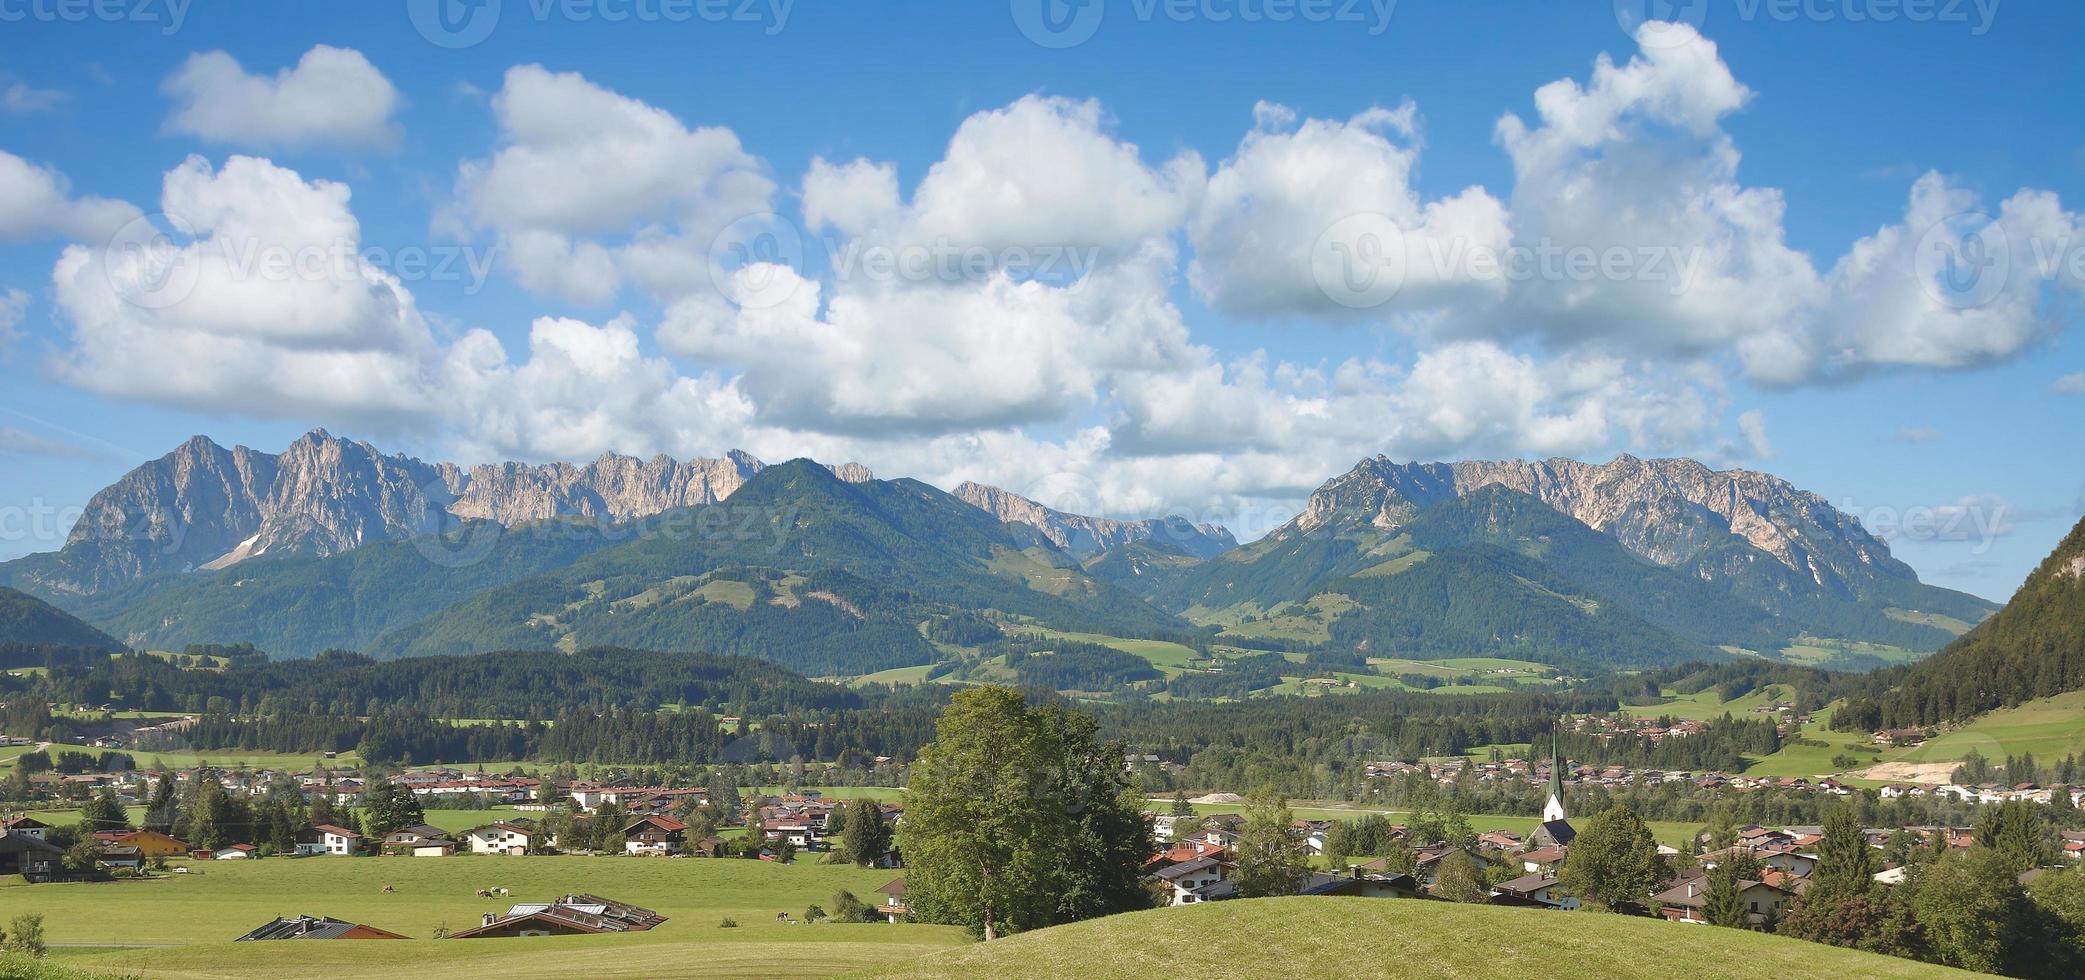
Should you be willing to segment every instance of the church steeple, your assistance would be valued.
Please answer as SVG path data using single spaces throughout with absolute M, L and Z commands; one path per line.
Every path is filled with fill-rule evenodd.
M 1560 741 L 1555 723 L 1553 723 L 1552 734 L 1552 750 L 1549 780 L 1549 797 L 1544 807 L 1542 817 L 1544 822 L 1567 820 L 1564 799 L 1562 777 L 1563 761 L 1560 751 Z

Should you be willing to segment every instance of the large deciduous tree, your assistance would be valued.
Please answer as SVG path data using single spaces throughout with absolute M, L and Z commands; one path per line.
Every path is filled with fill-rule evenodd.
M 935 741 L 922 749 L 909 781 L 906 813 L 896 835 L 907 864 L 907 902 L 916 921 L 965 925 L 989 940 L 1002 934 L 1148 906 L 1150 900 L 1141 882 L 1141 866 L 1154 847 L 1141 813 L 1141 798 L 1129 786 L 1119 746 L 1100 744 L 1094 718 L 1052 705 L 1031 709 L 1017 690 L 981 686 L 957 694 L 937 722 Z
M 1274 795 L 1270 790 L 1262 789 L 1252 795 L 1246 813 L 1246 820 L 1240 830 L 1234 879 L 1239 894 L 1248 898 L 1294 895 L 1298 892 L 1309 872 L 1306 847 L 1295 827 L 1286 801 Z
M 1616 911 L 1632 911 L 1645 907 L 1651 894 L 1671 878 L 1670 872 L 1658 853 L 1656 839 L 1641 819 L 1626 806 L 1616 805 L 1594 816 L 1574 841 L 1559 876 L 1562 888 L 1587 903 Z

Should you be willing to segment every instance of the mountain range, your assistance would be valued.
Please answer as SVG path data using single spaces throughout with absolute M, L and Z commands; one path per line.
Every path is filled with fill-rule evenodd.
M 1682 460 L 1405 463 L 1370 458 L 1318 488 L 1296 519 L 1244 547 L 1224 528 L 1173 517 L 1129 521 L 1061 512 L 1002 489 L 966 482 L 950 493 L 913 480 L 876 480 L 864 467 L 796 461 L 770 466 L 744 453 L 685 461 L 605 455 L 589 464 L 435 465 L 314 430 L 278 455 L 194 439 L 97 493 L 62 549 L 0 565 L 0 582 L 43 598 L 135 647 L 250 641 L 280 658 L 348 647 L 387 657 L 605 645 L 752 654 L 816 676 L 851 675 L 988 655 L 996 637 L 1048 633 L 1176 640 L 1221 657 L 1271 649 L 1355 659 L 1493 656 L 1600 667 L 1754 655 L 1867 666 L 1939 648 L 1995 609 L 1973 596 L 1925 585 L 1854 519 L 1776 477 Z

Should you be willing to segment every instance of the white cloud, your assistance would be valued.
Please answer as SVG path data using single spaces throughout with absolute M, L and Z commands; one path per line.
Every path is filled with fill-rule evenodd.
M 2063 304 L 2049 300 L 2051 286 L 2085 296 L 2076 271 L 2048 258 L 2085 234 L 2085 220 L 2062 209 L 2054 193 L 2022 190 L 2000 204 L 1996 217 L 1983 214 L 1977 195 L 1929 172 L 1913 185 L 1903 219 L 1855 242 L 1828 275 L 1829 299 L 1779 330 L 1764 331 L 1754 342 L 1740 347 L 1750 373 L 1764 381 L 1786 384 L 1849 376 L 1883 368 L 1955 369 L 1981 366 L 2013 358 L 2061 328 Z M 1948 286 L 1946 257 L 1956 249 L 1990 250 L 1973 259 L 1986 264 L 1957 266 L 1955 286 Z
M 1505 209 L 1480 187 L 1470 187 L 1452 197 L 1424 202 L 1411 185 L 1419 152 L 1414 107 L 1409 101 L 1395 110 L 1372 108 L 1344 122 L 1309 119 L 1293 130 L 1294 111 L 1265 103 L 1256 107 L 1256 126 L 1210 179 L 1205 199 L 1189 228 L 1196 254 L 1190 275 L 1199 293 L 1218 307 L 1250 314 L 1347 313 L 1346 298 L 1321 286 L 1320 251 L 1335 248 L 1343 256 L 1360 256 L 1389 238 L 1400 260 L 1395 301 L 1367 306 L 1382 314 L 1454 303 L 1484 306 L 1502 292 L 1505 280 L 1476 281 L 1466 260 L 1473 252 L 1501 253 L 1509 243 Z
M 2055 393 L 2069 395 L 2078 395 L 2085 394 L 2085 372 L 2077 372 L 2060 376 L 2052 385 L 2052 389 Z
M 72 444 L 46 439 L 13 427 L 0 427 L 0 457 L 15 456 L 37 456 L 57 458 L 92 458 L 99 454 Z
M 484 331 L 471 331 L 448 352 L 443 365 L 441 399 L 447 422 L 466 444 L 486 458 L 586 458 L 609 449 L 638 454 L 666 451 L 684 455 L 717 455 L 736 447 L 748 432 L 754 408 L 733 386 L 713 379 L 680 377 L 666 360 L 642 356 L 633 323 L 622 317 L 597 327 L 579 321 L 544 317 L 531 326 L 528 361 L 512 364 L 496 338 Z
M 162 91 L 176 104 L 165 125 L 168 131 L 192 135 L 207 141 L 259 148 L 297 148 L 314 146 L 387 147 L 397 142 L 398 129 L 391 119 L 400 102 L 392 83 L 357 50 L 318 45 L 307 51 L 293 68 L 283 68 L 271 77 L 249 73 L 228 53 L 217 51 L 194 54 L 163 82 Z
M 1759 460 L 1769 459 L 1776 455 L 1767 431 L 1765 415 L 1757 409 L 1744 411 L 1737 418 L 1737 424 L 1741 435 L 1744 440 L 1744 450 L 1750 459 Z
M 1905 426 L 1899 428 L 1895 437 L 1900 441 L 1914 444 L 1924 444 L 1938 441 L 1943 438 L 1943 434 L 1936 428 L 1929 426 Z
M 492 106 L 500 127 L 500 144 L 490 158 L 465 162 L 458 170 L 452 223 L 496 232 L 508 244 L 507 259 L 525 288 L 594 305 L 611 301 L 625 276 L 660 298 L 677 298 L 710 281 L 708 249 L 715 234 L 734 219 L 771 209 L 775 187 L 762 162 L 744 150 L 733 131 L 720 127 L 688 128 L 668 112 L 595 85 L 578 75 L 526 65 L 510 68 Z
M 57 306 L 72 326 L 74 346 L 55 365 L 62 377 L 88 390 L 204 411 L 263 416 L 408 416 L 419 411 L 427 392 L 422 366 L 435 345 L 409 294 L 394 277 L 361 261 L 359 225 L 348 207 L 349 189 L 340 183 L 311 181 L 262 159 L 234 155 L 219 169 L 193 156 L 165 176 L 161 206 L 173 228 L 169 237 L 65 248 L 52 273 Z
M 69 98 L 69 93 L 52 89 L 38 89 L 22 82 L 13 82 L 0 89 L 0 112 L 16 115 L 27 115 L 51 111 L 64 104 Z
M 102 241 L 141 215 L 139 210 L 125 202 L 92 196 L 72 197 L 68 180 L 55 169 L 37 166 L 15 155 L 0 150 L 0 241 L 21 241 L 56 235 L 84 241 Z
M 1530 332 L 1560 342 L 1614 342 L 1690 355 L 1724 348 L 1783 323 L 1820 297 L 1820 283 L 1807 257 L 1786 246 L 1781 223 L 1785 202 L 1776 190 L 1744 187 L 1737 182 L 1738 151 L 1719 121 L 1744 105 L 1752 93 L 1733 77 L 1712 43 L 1683 25 L 1653 25 L 1658 40 L 1622 66 L 1600 56 L 1587 83 L 1563 78 L 1535 92 L 1536 123 L 1508 114 L 1497 123 L 1496 138 L 1513 162 L 1515 181 L 1511 199 L 1513 245 L 1528 259 L 1504 321 L 1485 324 L 1487 329 Z
M 0 292 L 0 354 L 4 354 L 21 338 L 20 325 L 25 318 L 30 301 L 29 294 L 17 288 L 8 288 Z

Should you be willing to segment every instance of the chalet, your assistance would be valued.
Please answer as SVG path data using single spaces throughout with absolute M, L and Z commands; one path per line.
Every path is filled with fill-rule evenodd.
M 675 856 L 684 852 L 686 841 L 686 824 L 676 819 L 660 815 L 650 815 L 634 821 L 622 829 L 626 854 L 647 856 Z
M 885 896 L 883 903 L 875 910 L 893 924 L 910 913 L 904 902 L 906 890 L 906 879 L 901 876 L 886 884 L 877 890 Z
M 351 830 L 330 824 L 318 824 L 305 827 L 294 834 L 295 852 L 298 856 L 317 855 L 350 856 L 358 852 L 363 840 L 361 835 Z
M 550 903 L 515 904 L 504 916 L 486 912 L 479 926 L 449 934 L 449 939 L 496 938 L 609 934 L 648 930 L 665 921 L 665 917 L 651 910 L 590 895 L 566 895 Z
M 1551 874 L 1531 873 L 1502 882 L 1492 890 L 1493 896 L 1506 895 L 1551 908 L 1574 909 L 1579 906 L 1579 900 L 1575 897 L 1565 895 L 1559 890 L 1557 877 Z
M 376 939 L 400 940 L 408 937 L 374 927 L 322 916 L 300 915 L 292 919 L 279 918 L 248 933 L 235 941 L 316 940 L 344 939 L 349 940 Z
M 1559 847 L 1531 849 L 1516 856 L 1521 863 L 1524 871 L 1530 874 L 1553 872 L 1556 865 L 1565 859 L 1569 850 Z
M 103 844 L 97 862 L 100 866 L 108 868 L 136 869 L 142 867 L 144 859 L 137 847 L 111 844 Z
M 1652 902 L 1669 922 L 1706 923 L 1704 909 L 1708 888 L 1706 876 L 1698 873 L 1684 877 L 1669 889 L 1654 896 Z M 1783 906 L 1793 898 L 1790 892 L 1759 881 L 1745 880 L 1738 882 L 1740 900 L 1745 907 L 1748 920 L 1752 925 L 1763 925 L 1778 919 Z
M 1235 897 L 1235 890 L 1225 878 L 1231 866 L 1217 858 L 1206 857 L 1162 868 L 1152 875 L 1160 884 L 1172 889 L 1168 905 L 1179 906 Z
M 204 851 L 199 853 L 210 855 L 209 859 L 221 861 L 230 860 L 246 860 L 257 859 L 259 855 L 258 848 L 253 845 L 241 843 L 231 845 L 211 851 Z
M 1500 850 L 1515 851 L 1520 850 L 1523 846 L 1523 841 L 1518 835 L 1504 831 L 1491 831 L 1479 836 L 1478 843 L 1480 847 Z
M 379 853 L 390 856 L 439 857 L 452 855 L 458 846 L 443 830 L 424 824 L 401 829 L 390 834 L 379 844 Z
M 16 814 L 0 820 L 0 834 L 21 836 L 44 840 L 49 829 L 49 825 L 27 814 Z
M 469 830 L 465 834 L 465 841 L 471 854 L 521 855 L 527 853 L 530 843 L 538 832 L 532 827 L 501 821 Z

